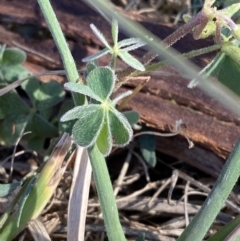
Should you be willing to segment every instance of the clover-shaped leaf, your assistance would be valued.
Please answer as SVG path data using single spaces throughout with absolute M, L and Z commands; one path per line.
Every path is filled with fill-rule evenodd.
M 118 42 L 118 25 L 117 21 L 113 20 L 112 25 L 112 32 L 113 46 L 110 45 L 105 37 L 97 28 L 94 24 L 91 24 L 90 26 L 94 33 L 105 46 L 105 48 L 99 52 L 95 54 L 85 58 L 81 61 L 86 62 L 88 62 L 99 58 L 107 54 L 111 54 L 112 58 L 111 62 L 115 62 L 116 55 L 117 56 L 118 56 L 131 67 L 138 70 L 142 71 L 146 70 L 142 63 L 135 58 L 131 56 L 128 52 L 136 49 L 145 45 L 145 43 L 139 39 L 137 38 L 131 38 L 123 40 Z
M 100 151 L 105 155 L 109 154 L 113 145 L 116 146 L 122 146 L 127 144 L 132 139 L 132 129 L 126 117 L 121 113 L 115 109 L 116 102 L 128 95 L 132 92 L 125 92 L 120 95 L 114 100 L 110 100 L 110 97 L 114 88 L 115 78 L 113 71 L 107 67 L 100 67 L 92 70 L 88 75 L 86 80 L 87 86 L 79 83 L 68 83 L 64 86 L 69 90 L 87 95 L 93 99 L 98 101 L 98 103 L 94 102 L 90 104 L 76 107 L 70 110 L 62 116 L 61 121 L 68 121 L 78 119 L 74 125 L 72 131 L 73 138 L 78 145 L 85 147 L 89 147 L 96 143 Z

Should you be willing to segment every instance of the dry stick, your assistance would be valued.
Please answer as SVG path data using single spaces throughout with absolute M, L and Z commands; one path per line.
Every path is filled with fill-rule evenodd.
M 146 178 L 146 181 L 149 182 L 150 182 L 150 178 L 148 170 L 148 166 L 146 164 L 145 160 L 143 160 L 143 159 L 138 153 L 133 151 L 132 153 L 133 153 L 141 164 L 142 164 Z
M 178 170 L 178 174 L 182 179 L 186 181 L 190 181 L 194 186 L 200 188 L 198 189 L 205 191 L 203 192 L 210 193 L 211 191 L 212 190 L 200 182 L 196 180 L 184 173 Z M 230 200 L 229 199 L 224 203 L 235 212 L 240 213 L 240 208 Z M 232 192 L 230 196 L 238 203 L 240 203 Z M 174 170 L 174 168 L 161 161 L 159 161 L 163 164 Z
M 139 76 L 141 77 L 136 77 L 133 79 L 139 79 L 144 81 L 138 85 L 134 90 L 131 95 L 130 95 L 123 100 L 118 108 L 118 110 L 122 110 L 125 105 L 139 92 L 150 79 L 152 77 L 148 76 Z M 132 78 L 130 77 L 126 79 L 128 79 L 128 80 Z
M 19 43 L 16 41 L 12 41 L 13 44 L 19 48 L 34 55 L 38 56 L 51 62 L 55 64 L 56 64 L 56 61 L 59 65 L 61 63 L 59 62 L 58 62 L 54 59 L 41 53 L 42 52 L 35 51 L 35 50 L 28 47 Z
M 23 133 L 24 129 L 25 131 L 26 123 L 24 127 L 21 132 L 21 133 L 16 142 L 14 146 L 13 155 L 12 153 L 11 161 L 11 165 L 10 169 L 9 178 L 11 178 L 13 171 L 13 167 L 14 159 L 17 148 L 18 145 L 23 136 L 30 133 L 30 132 Z
M 190 181 L 192 185 L 196 186 L 197 187 L 201 190 L 202 190 L 207 193 L 210 193 L 211 191 L 212 190 L 200 182 L 195 180 L 191 177 L 184 173 L 180 171 L 179 172 L 179 177 L 180 177 L 185 180 L 188 181 Z M 238 213 L 240 213 L 240 209 L 237 204 L 236 206 L 231 200 L 226 200 L 226 205 L 232 209 L 234 211 Z
M 189 222 L 189 217 L 187 208 L 188 198 L 188 194 L 189 196 L 188 190 L 190 182 L 188 180 L 184 189 L 184 208 L 185 218 L 186 226 L 188 226 Z
M 138 190 L 131 194 L 127 196 L 120 198 L 117 199 L 116 202 L 120 202 L 123 201 L 128 200 L 137 196 L 141 195 L 143 193 L 153 189 L 157 188 L 159 184 L 163 183 L 163 181 L 158 181 L 156 182 L 152 182 L 145 185 L 145 187 L 141 188 L 143 189 Z
M 147 205 L 148 207 L 151 206 L 152 203 L 160 194 L 171 182 L 170 178 L 168 178 L 167 181 L 162 184 L 158 190 L 157 190 L 149 201 Z
M 168 204 L 171 205 L 172 205 L 171 203 L 171 199 L 172 193 L 176 185 L 178 178 L 178 170 L 174 170 L 171 177 L 171 184 L 170 188 L 168 192 L 168 197 L 167 201 L 168 199 Z
M 114 188 L 114 193 L 115 197 L 117 196 L 120 189 L 120 187 L 128 170 L 129 166 L 132 156 L 132 152 L 130 151 L 129 151 L 127 156 L 125 160 L 119 175 L 118 178 L 115 189 Z

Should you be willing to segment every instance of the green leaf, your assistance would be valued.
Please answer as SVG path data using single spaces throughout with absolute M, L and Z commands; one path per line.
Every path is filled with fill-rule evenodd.
M 27 139 L 28 141 L 28 148 L 32 150 L 39 151 L 42 149 L 43 149 L 46 138 L 47 137 L 34 136 L 30 136 L 32 137 Z
M 136 240 L 137 241 L 145 241 L 145 235 L 146 234 L 142 233 L 140 234 L 139 234 Z
M 123 146 L 129 143 L 132 137 L 133 133 L 132 129 L 126 118 L 123 114 L 119 112 L 115 109 L 112 109 L 108 111 L 108 116 L 110 125 L 110 129 L 112 137 L 113 145 L 119 146 Z
M 121 50 L 123 50 L 127 52 L 132 51 L 144 46 L 145 45 L 147 45 L 145 43 L 139 40 L 139 42 L 137 42 L 137 43 L 130 46 L 126 47 Z
M 96 36 L 97 37 L 98 37 L 101 42 L 109 49 L 111 49 L 111 47 L 107 41 L 105 37 L 97 28 L 94 24 L 90 24 L 90 26 L 92 30 Z
M 59 113 L 57 117 L 58 125 L 58 127 L 60 134 L 63 134 L 64 132 L 71 133 L 73 125 L 74 125 L 75 121 L 68 121 L 62 122 L 58 120 L 60 120 L 62 115 L 66 113 L 73 108 L 74 108 L 74 104 L 72 100 L 68 100 L 63 102 L 59 111 Z
M 0 107 L 1 111 L 4 115 L 5 116 L 12 114 L 16 114 L 14 115 L 21 114 L 28 114 L 30 113 L 30 109 L 28 105 L 24 102 L 16 92 L 17 91 L 12 91 L 0 97 Z
M 3 77 L 5 81 L 10 82 L 16 81 L 16 80 L 25 78 L 30 75 L 29 74 L 29 73 L 22 65 L 18 64 L 20 65 L 15 65 L 13 66 L 9 65 L 1 67 L 1 72 Z
M 122 113 L 126 118 L 130 124 L 131 125 L 133 125 L 137 123 L 140 117 L 138 112 L 137 111 L 133 111 L 132 110 L 123 112 Z
M 88 74 L 93 70 L 98 67 L 97 61 L 95 60 L 88 62 L 87 65 L 87 74 Z
M 234 60 L 235 62 L 239 64 L 240 67 L 240 50 L 239 46 L 237 46 L 234 44 L 230 42 L 227 42 L 222 45 L 221 51 Z
M 221 229 L 207 240 L 208 241 L 215 241 L 226 240 L 226 239 L 231 232 L 238 226 L 239 226 L 240 220 L 240 215 L 238 216 L 228 223 Z
M 223 14 L 229 17 L 231 17 L 235 14 L 240 10 L 240 3 L 237 3 L 233 4 L 224 8 L 225 9 L 219 10 L 222 14 Z
M 204 74 L 208 77 L 209 76 L 216 76 L 218 75 L 222 65 L 223 61 L 225 57 L 225 54 L 223 53 L 218 53 L 212 61 L 202 70 L 201 70 L 199 74 Z M 197 79 L 192 79 L 188 85 L 188 88 L 192 88 L 197 86 L 198 85 L 198 81 Z
M 44 119 L 49 120 L 50 120 L 51 116 L 52 118 L 53 112 L 55 116 L 55 112 L 54 107 L 50 107 L 52 108 L 49 108 L 41 110 L 38 111 L 39 115 L 41 115 Z M 53 124 L 52 120 L 51 121 Z
M 22 135 L 25 131 L 27 124 L 29 120 L 29 115 L 21 114 L 13 114 L 6 116 L 4 120 L 3 121 L 2 128 L 2 132 L 3 138 L 7 144 L 14 145 L 16 142 Z
M 240 72 L 240 65 L 238 64 L 228 56 L 225 56 L 222 63 L 221 67 L 218 68 L 220 69 L 219 71 L 218 78 L 221 83 L 222 83 L 238 95 L 240 96 L 240 78 L 239 80 Z
M 141 44 L 139 43 L 143 44 L 142 40 L 138 38 L 127 38 L 129 39 L 125 39 L 118 42 L 118 47 L 120 48 L 132 45 Z
M 118 27 L 118 22 L 115 20 L 113 20 L 112 23 L 112 37 L 114 45 L 115 46 L 119 45 L 118 44 L 117 41 L 118 43 L 118 34 L 119 30 Z
M 90 105 L 78 106 L 77 106 L 67 112 L 61 117 L 60 121 L 64 122 L 67 121 L 81 118 L 83 114 L 83 112 L 88 113 L 88 115 L 92 115 L 92 114 L 96 113 L 96 110 L 101 107 L 97 104 L 88 104 Z
M 97 68 L 90 72 L 87 78 L 87 84 L 95 94 L 95 95 L 99 96 L 101 100 L 105 100 L 105 99 L 109 98 L 113 90 L 115 82 L 115 78 L 113 72 L 110 68 L 102 67 L 98 68 Z
M 74 141 L 79 145 L 83 147 L 88 147 L 94 144 L 102 128 L 104 121 L 104 113 L 102 109 L 99 105 L 95 105 L 94 108 L 94 112 L 92 108 L 83 108 L 81 112 L 82 114 L 78 121 L 74 124 L 72 132 Z
M 126 63 L 133 68 L 138 70 L 143 71 L 145 70 L 145 68 L 140 61 L 139 61 L 135 58 L 133 57 L 127 52 L 123 50 L 121 50 L 118 52 L 118 56 Z
M 26 92 L 31 101 L 34 107 L 35 106 L 36 108 L 36 104 L 37 100 L 36 95 L 40 87 L 40 81 L 36 78 L 31 78 L 25 81 L 21 84 L 22 89 Z
M 88 88 L 90 87 L 79 83 L 75 83 L 69 82 L 65 84 L 64 83 L 64 87 L 68 90 L 82 94 L 90 97 L 99 101 L 101 101 L 101 97 L 100 99 L 99 96 L 90 89 L 92 88 Z M 91 73 L 94 71 L 89 72 Z
M 22 194 L 19 201 L 18 210 L 18 214 L 17 227 L 19 227 L 19 224 L 22 216 L 22 212 L 27 199 L 29 196 L 33 186 L 37 178 L 37 175 L 33 176 L 27 184 L 27 185 Z
M 3 197 L 9 194 L 13 191 L 19 186 L 21 185 L 21 182 L 13 182 L 15 183 L 5 184 L 0 184 L 0 197 Z
M 61 84 L 56 81 L 52 81 L 46 83 L 42 83 L 40 86 L 40 88 L 36 94 L 36 100 L 37 98 L 36 107 L 39 110 L 43 110 L 47 108 L 54 106 L 60 102 L 64 99 L 65 93 L 64 89 L 63 89 Z
M 104 48 L 104 49 L 95 54 L 92 55 L 84 58 L 85 59 L 82 59 L 83 62 L 87 62 L 92 61 L 98 59 L 103 56 L 111 52 L 110 51 L 108 48 Z
M 107 114 L 106 116 L 106 120 L 105 118 L 104 123 L 99 134 L 96 142 L 100 152 L 105 156 L 109 155 L 112 148 L 112 143 L 110 129 L 109 125 L 109 121 L 107 119 Z
M 49 122 L 41 116 L 38 114 L 33 114 L 32 118 L 30 119 L 27 127 L 26 130 L 31 131 L 31 134 L 27 135 L 31 138 L 34 136 L 41 137 L 53 137 L 57 136 L 58 132 L 56 127 L 54 126 Z
M 154 135 L 140 135 L 139 138 L 140 150 L 145 160 L 151 167 L 155 167 L 157 160 L 155 151 L 156 145 L 156 140 Z
M 3 54 L 1 66 L 10 66 L 22 64 L 26 60 L 26 56 L 25 52 L 17 48 L 6 48 Z

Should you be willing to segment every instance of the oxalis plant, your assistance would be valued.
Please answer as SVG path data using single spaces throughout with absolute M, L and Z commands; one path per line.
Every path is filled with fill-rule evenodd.
M 62 58 L 66 73 L 69 82 L 63 86 L 72 93 L 75 107 L 64 114 L 61 118 L 62 122 L 75 120 L 71 133 L 73 140 L 77 145 L 87 148 L 99 197 L 107 234 L 110 241 L 125 241 L 126 239 L 120 222 L 112 187 L 104 156 L 109 155 L 113 146 L 125 146 L 131 141 L 133 134 L 130 122 L 134 119 L 133 123 L 137 121 L 137 114 L 121 113 L 117 107 L 117 103 L 124 98 L 128 98 L 134 94 L 129 91 L 122 93 L 116 97 L 112 97 L 115 91 L 132 76 L 136 76 L 158 68 L 166 64 L 165 62 L 150 64 L 153 59 L 157 57 L 160 50 L 151 37 L 141 36 L 144 41 L 139 38 L 134 38 L 118 41 L 118 25 L 116 20 L 112 20 L 112 30 L 113 46 L 109 44 L 101 32 L 92 23 L 91 27 L 98 38 L 102 41 L 106 48 L 94 55 L 85 58 L 84 62 L 88 62 L 84 76 L 79 82 L 79 75 L 67 44 L 49 0 L 37 0 L 45 18 Z M 205 1 L 203 8 L 195 17 L 184 17 L 187 23 L 163 40 L 165 50 L 188 33 L 192 32 L 195 39 L 213 36 L 215 41 L 213 46 L 183 54 L 183 58 L 189 58 L 213 51 L 219 50 L 220 54 L 214 60 L 203 72 L 210 74 L 214 61 L 218 61 L 228 57 L 239 66 L 239 26 L 231 20 L 232 15 L 240 9 L 240 4 L 234 4 L 222 10 L 213 7 L 214 1 Z M 238 142 L 225 165 L 219 178 L 203 207 L 183 233 L 178 240 L 183 241 L 198 241 L 202 240 L 232 189 L 240 173 L 239 159 L 240 151 L 240 142 Z M 20 203 L 20 208 L 18 212 L 10 216 L 10 212 L 0 220 L 0 241 L 11 240 L 22 230 L 29 220 L 36 218 L 44 207 L 44 205 L 36 213 L 33 209 L 27 216 L 28 206 L 37 197 L 31 194 L 36 191 L 36 185 L 43 183 L 42 188 L 46 189 L 48 182 L 41 178 L 48 167 L 46 165 L 42 172 L 24 184 L 29 191 L 28 195 Z M 239 217 L 227 227 L 208 240 L 223 240 L 239 225 Z M 106 7 L 102 1 L 97 0 L 89 2 L 107 15 L 112 15 L 112 19 L 124 20 L 112 10 L 110 6 Z M 156 51 L 150 51 L 139 60 L 130 55 L 129 52 L 146 44 L 156 49 Z M 99 67 L 96 60 L 106 54 L 110 54 L 109 66 Z M 118 56 L 129 66 L 120 70 L 116 69 Z M 141 35 L 137 29 L 130 29 L 136 37 Z M 193 82 L 196 84 L 205 79 L 200 76 Z M 52 166 L 51 175 L 55 176 L 52 158 Z M 190 70 L 186 70 L 192 76 L 196 76 Z M 143 234 L 137 240 L 144 240 Z M 44 201 L 45 204 L 51 195 L 49 195 Z M 67 151 L 68 145 L 63 151 Z M 37 189 L 39 193 L 44 191 Z M 183 63 L 179 62 L 178 67 Z

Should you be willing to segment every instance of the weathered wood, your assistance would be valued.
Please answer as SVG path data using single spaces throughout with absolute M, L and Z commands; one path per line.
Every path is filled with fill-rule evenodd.
M 176 154 L 176 141 L 180 143 L 185 143 L 183 139 L 170 138 L 165 141 L 171 146 L 175 148 L 160 147 L 165 139 L 160 138 L 161 142 L 157 148 L 161 151 L 179 158 L 184 161 L 191 162 L 192 154 L 197 152 L 200 157 L 196 160 L 203 165 L 202 170 L 208 169 L 212 159 L 217 166 L 222 165 L 222 159 L 216 156 L 226 158 L 231 150 L 240 132 L 240 119 L 204 93 L 199 88 L 191 89 L 187 88 L 187 81 L 171 68 L 165 68 L 160 70 L 172 73 L 168 76 L 152 75 L 151 80 L 135 98 L 129 102 L 128 108 L 139 110 L 141 117 L 141 121 L 149 126 L 153 127 L 160 131 L 168 131 L 168 124 L 173 126 L 176 120 L 182 119 L 187 127 L 187 135 L 195 144 L 198 148 L 190 150 L 191 154 L 186 151 L 187 143 L 185 149 Z M 48 69 L 58 69 L 62 67 L 60 57 L 54 44 L 50 36 L 47 32 L 46 25 L 38 6 L 36 0 L 25 0 L 23 5 L 21 1 L 15 0 L 10 1 L 4 0 L 0 0 L 0 29 L 1 43 L 5 43 L 10 46 L 14 46 L 16 43 L 29 48 L 28 55 L 28 60 L 31 64 L 31 71 L 39 71 L 39 68 L 34 69 L 34 63 Z M 99 15 L 82 2 L 78 0 L 66 1 L 68 0 L 53 0 L 53 5 L 66 37 L 69 39 L 69 44 L 77 64 L 79 68 L 83 68 L 82 58 L 96 51 L 103 46 L 101 43 L 93 34 L 89 27 L 90 23 L 95 23 L 108 39 L 110 39 L 110 31 L 109 24 Z M 141 22 L 141 24 L 158 36 L 163 38 L 175 30 L 174 29 L 157 23 L 149 22 L 143 17 L 131 15 L 131 16 Z M 210 45 L 212 41 L 194 41 L 190 35 L 181 40 L 174 47 L 181 52 L 185 52 Z M 29 38 L 6 28 L 8 22 L 20 27 L 26 24 L 30 24 L 36 27 L 37 31 L 44 32 L 43 36 L 37 35 L 37 38 Z M 205 65 L 209 60 L 209 56 L 203 56 L 199 58 L 192 60 L 201 67 Z M 127 84 L 125 88 L 134 88 L 139 82 L 139 80 L 133 80 Z M 217 156 L 213 155 L 209 160 L 204 159 L 209 150 L 213 151 Z M 135 52 L 137 56 L 142 55 L 144 51 Z M 104 58 L 101 63 L 106 64 L 108 59 Z M 40 53 L 35 55 L 34 51 Z M 198 153 L 206 153 L 201 155 Z

